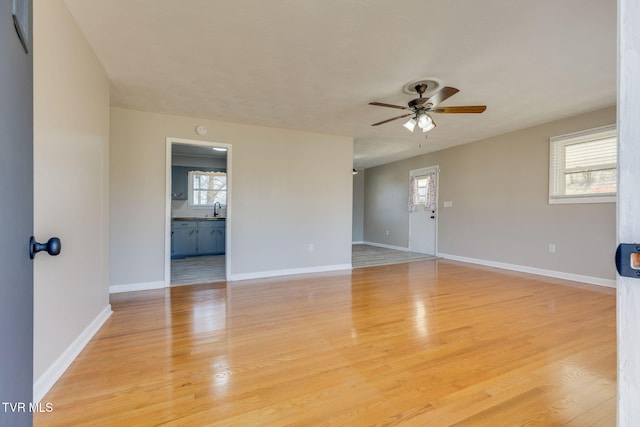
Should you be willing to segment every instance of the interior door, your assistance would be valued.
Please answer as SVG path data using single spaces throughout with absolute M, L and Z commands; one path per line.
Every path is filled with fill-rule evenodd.
M 437 194 L 438 166 L 433 167 L 426 168 L 410 171 L 410 177 L 413 184 L 411 191 L 414 191 L 414 202 L 415 206 L 414 210 L 409 212 L 409 251 L 436 256 L 437 218 Z
M 32 399 L 33 379 L 33 269 L 29 255 L 28 242 L 33 229 L 33 92 L 31 40 L 31 1 L 1 0 L 0 5 L 0 205 L 0 222 L 2 229 L 0 236 L 0 403 L 0 426 L 30 426 L 32 421 L 29 405 Z M 23 44 L 17 30 L 22 31 Z M 17 22 L 14 26 L 14 10 Z

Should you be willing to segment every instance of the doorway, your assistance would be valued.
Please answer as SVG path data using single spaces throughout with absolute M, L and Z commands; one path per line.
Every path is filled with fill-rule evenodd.
M 437 224 L 438 186 L 439 170 L 438 165 L 410 171 L 410 189 L 411 193 L 410 198 L 409 221 L 409 251 L 435 256 L 437 252 Z
M 224 281 L 228 278 L 230 261 L 230 241 L 228 232 L 231 208 L 231 148 L 229 144 L 172 138 L 167 138 L 166 193 L 165 286 L 173 286 Z

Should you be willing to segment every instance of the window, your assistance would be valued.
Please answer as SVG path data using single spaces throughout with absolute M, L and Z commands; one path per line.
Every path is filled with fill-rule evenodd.
M 227 180 L 226 173 L 222 172 L 212 172 L 190 171 L 188 175 L 189 183 L 189 191 L 188 202 L 190 207 L 212 207 L 216 202 L 223 206 L 226 206 L 227 186 Z
M 428 181 L 427 176 L 415 177 L 415 193 L 414 200 L 417 205 L 425 205 L 427 197 Z
M 414 212 L 419 205 L 423 205 L 425 210 L 435 210 L 437 201 L 436 198 L 436 173 L 429 173 L 425 175 L 413 176 L 410 177 L 410 185 L 408 203 L 408 212 Z
M 549 204 L 566 203 L 588 203 L 615 202 L 617 186 L 617 138 L 615 125 L 550 138 L 550 183 Z

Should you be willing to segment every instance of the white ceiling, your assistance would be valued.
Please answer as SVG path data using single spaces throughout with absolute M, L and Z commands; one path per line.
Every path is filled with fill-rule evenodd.
M 226 121 L 350 136 L 355 138 L 354 167 L 365 168 L 616 104 L 616 0 L 393 0 L 65 0 L 69 8 L 111 79 L 112 106 Z M 487 104 L 485 114 L 435 115 L 437 126 L 427 137 L 403 129 L 402 119 L 372 128 L 370 124 L 402 114 L 401 110 L 366 105 L 373 100 L 404 105 L 413 97 L 402 92 L 402 87 L 411 80 L 434 77 L 445 85 L 461 89 L 442 106 Z

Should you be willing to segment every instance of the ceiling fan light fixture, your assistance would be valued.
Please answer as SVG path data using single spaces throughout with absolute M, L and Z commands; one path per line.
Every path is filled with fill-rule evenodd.
M 417 123 L 415 119 L 414 118 L 410 118 L 407 122 L 403 124 L 404 127 L 411 132 L 413 132 Z
M 425 114 L 421 114 L 418 119 L 418 126 L 423 130 L 428 127 L 433 123 L 433 120 L 429 116 Z
M 429 125 L 423 128 L 423 132 L 425 133 L 431 130 L 436 127 L 435 121 L 431 120 Z

